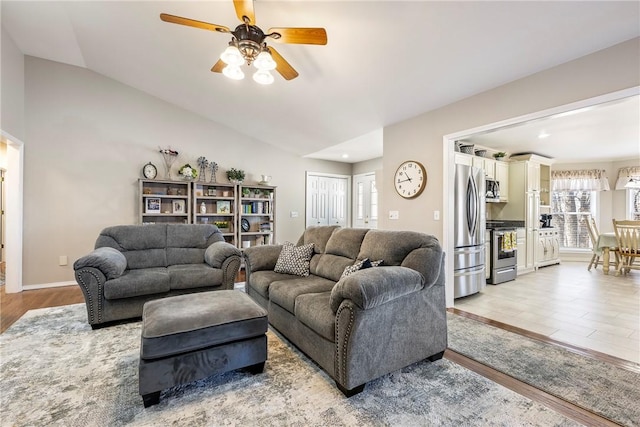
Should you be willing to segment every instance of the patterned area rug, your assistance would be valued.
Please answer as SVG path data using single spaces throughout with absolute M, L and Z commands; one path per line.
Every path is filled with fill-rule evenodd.
M 1 426 L 161 426 L 174 425 L 179 426 L 431 426 L 571 426 L 579 424 L 445 359 L 433 363 L 421 362 L 368 383 L 363 393 L 347 399 L 337 390 L 332 380 L 311 361 L 275 333 L 268 333 L 268 359 L 264 373 L 254 376 L 239 370 L 164 391 L 158 405 L 145 409 L 138 393 L 138 363 L 140 322 L 131 323 L 93 330 L 87 325 L 84 304 L 30 311 L 0 336 Z
M 457 315 L 448 313 L 449 347 L 455 351 L 553 395 L 625 426 L 640 426 L 640 373 L 633 372 L 587 357 L 572 352 L 556 346 L 531 339 Z

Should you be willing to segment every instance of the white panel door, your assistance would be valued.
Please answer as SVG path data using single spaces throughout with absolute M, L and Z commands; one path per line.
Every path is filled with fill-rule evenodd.
M 353 223 L 355 228 L 377 228 L 378 214 L 378 194 L 376 185 L 374 172 L 369 174 L 358 175 L 354 177 Z
M 338 225 L 343 227 L 347 226 L 347 187 L 348 183 L 346 178 L 324 178 L 327 182 L 329 203 L 328 204 L 328 225 Z
M 348 203 L 348 192 L 349 178 L 308 174 L 306 186 L 307 187 L 306 202 L 306 227 L 313 226 L 336 225 L 347 227 L 348 223 L 349 208 Z

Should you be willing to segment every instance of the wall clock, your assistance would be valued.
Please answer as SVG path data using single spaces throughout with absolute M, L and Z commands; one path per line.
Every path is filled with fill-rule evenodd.
M 394 178 L 394 186 L 398 194 L 402 197 L 407 199 L 411 199 L 419 196 L 427 185 L 427 175 L 426 170 L 420 162 L 410 160 L 402 163 L 396 171 Z
M 150 162 L 143 166 L 143 176 L 147 179 L 155 179 L 157 175 L 157 167 Z

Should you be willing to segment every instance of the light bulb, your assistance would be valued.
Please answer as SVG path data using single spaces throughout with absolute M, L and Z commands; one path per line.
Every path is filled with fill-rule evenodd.
M 269 53 L 266 51 L 262 51 L 256 58 L 253 63 L 254 66 L 260 70 L 272 70 L 276 68 L 276 64 Z
M 223 70 L 223 74 L 227 77 L 234 80 L 241 80 L 244 78 L 244 74 L 240 68 L 241 67 L 237 66 L 227 65 Z
M 238 48 L 230 44 L 220 56 L 220 59 L 228 65 L 238 67 L 244 63 L 244 60 Z
M 274 77 L 270 74 L 268 70 L 258 70 L 253 76 L 254 81 L 255 81 L 260 84 L 266 85 L 271 84 L 274 82 Z

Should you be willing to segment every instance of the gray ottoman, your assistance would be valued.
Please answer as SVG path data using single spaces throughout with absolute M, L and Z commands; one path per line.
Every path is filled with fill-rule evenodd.
M 143 310 L 142 333 L 139 370 L 139 391 L 145 407 L 159 403 L 160 391 L 176 385 L 187 383 L 213 375 L 241 368 L 247 368 L 253 373 L 262 373 L 267 356 L 267 342 L 266 333 L 268 325 L 267 312 L 242 291 L 224 290 L 183 295 L 155 300 L 145 303 Z

